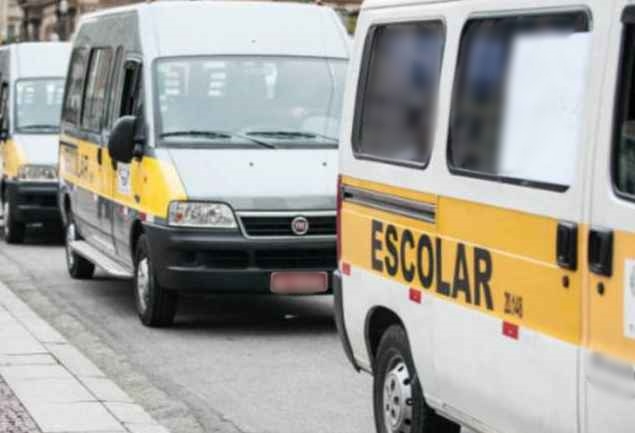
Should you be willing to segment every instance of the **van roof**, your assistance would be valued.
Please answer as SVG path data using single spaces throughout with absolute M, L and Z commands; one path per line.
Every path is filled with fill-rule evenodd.
M 156 48 L 156 57 L 211 55 L 293 55 L 340 58 L 348 58 L 350 40 L 338 16 L 331 8 L 309 4 L 248 1 L 163 1 L 115 8 L 86 15 L 82 21 L 93 21 L 101 17 L 124 12 L 134 12 L 138 15 L 142 41 L 153 37 Z
M 385 7 L 398 6 L 412 5 L 429 4 L 456 3 L 460 3 L 470 1 L 468 0 L 365 0 L 362 5 L 362 9 L 372 9 Z
M 15 79 L 45 77 L 65 77 L 67 71 L 71 48 L 70 44 L 66 42 L 26 42 L 9 45 L 6 49 L 13 53 L 12 75 Z M 46 68 L 41 67 L 44 64 Z

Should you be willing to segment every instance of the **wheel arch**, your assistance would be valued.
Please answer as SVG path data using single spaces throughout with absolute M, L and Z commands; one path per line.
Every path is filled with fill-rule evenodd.
M 387 307 L 381 306 L 375 306 L 367 313 L 365 324 L 365 333 L 366 345 L 371 366 L 373 365 L 379 344 L 383 334 L 391 325 L 398 325 L 402 327 L 406 330 L 404 323 L 397 313 Z
M 130 247 L 130 255 L 134 264 L 136 254 L 137 244 L 140 237 L 144 232 L 143 223 L 139 219 L 135 219 L 131 226 L 129 243 Z

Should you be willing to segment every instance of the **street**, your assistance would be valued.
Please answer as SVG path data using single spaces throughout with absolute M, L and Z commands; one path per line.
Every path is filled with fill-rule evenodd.
M 39 314 L 56 328 L 136 400 L 159 422 L 175 433 L 221 432 L 288 433 L 365 433 L 374 431 L 371 395 L 371 377 L 364 374 L 355 374 L 345 357 L 335 329 L 331 297 L 292 298 L 253 296 L 230 296 L 184 299 L 179 308 L 175 326 L 165 329 L 144 328 L 136 316 L 131 282 L 108 279 L 99 271 L 95 279 L 86 281 L 72 280 L 67 275 L 62 244 L 54 236 L 41 230 L 33 230 L 24 245 L 17 246 L 2 244 L 0 251 L 0 279 Z

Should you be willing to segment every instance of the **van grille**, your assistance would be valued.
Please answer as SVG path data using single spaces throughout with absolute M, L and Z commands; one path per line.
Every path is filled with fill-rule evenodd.
M 292 221 L 299 215 L 285 216 L 242 216 L 241 219 L 244 229 L 247 235 L 252 237 L 265 236 L 273 237 L 292 236 L 297 236 L 292 229 Z M 336 234 L 336 220 L 335 216 L 305 216 L 309 224 L 308 232 L 303 236 L 327 236 Z

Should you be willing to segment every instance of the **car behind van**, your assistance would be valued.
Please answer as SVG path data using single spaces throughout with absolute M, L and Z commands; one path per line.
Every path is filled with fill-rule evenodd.
M 350 41 L 337 15 L 329 8 L 310 5 L 245 2 L 176 2 L 136 5 L 88 15 L 82 19 L 75 37 L 64 103 L 60 144 L 60 204 L 66 226 L 67 265 L 73 278 L 91 278 L 96 264 L 114 276 L 134 278 L 137 310 L 143 323 L 152 326 L 168 325 L 174 318 L 179 293 L 234 293 L 319 294 L 330 292 L 330 274 L 336 268 L 335 221 L 337 152 L 340 109 Z
M 356 369 L 372 373 L 376 428 L 379 433 L 459 433 L 462 424 L 477 432 L 524 433 L 631 433 L 635 424 L 635 3 L 623 0 L 485 0 L 463 1 L 415 0 L 367 0 L 359 18 L 343 112 L 340 153 L 340 257 L 334 292 L 338 327 L 345 350 Z
M 0 189 L 4 222 L 3 235 L 7 243 L 22 243 L 27 225 L 33 223 L 45 223 L 57 228 L 61 221 L 57 203 L 57 164 L 59 121 L 64 87 L 64 82 L 70 54 L 70 44 L 58 42 L 22 43 L 0 47 L 0 142 L 2 157 L 2 177 Z

